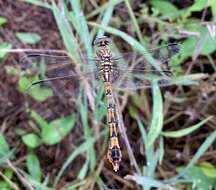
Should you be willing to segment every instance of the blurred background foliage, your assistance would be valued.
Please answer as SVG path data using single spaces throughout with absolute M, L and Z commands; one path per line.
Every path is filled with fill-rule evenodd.
M 203 190 L 216 189 L 215 128 L 216 98 L 215 94 L 216 44 L 216 0 L 170 0 L 151 0 L 147 1 L 135 0 L 111 0 L 107 1 L 91 0 L 87 1 L 73 0 L 21 0 L 0 0 L 0 77 L 0 189 L 37 189 L 43 190 L 62 189 L 66 190 L 81 189 L 147 189 L 184 190 L 199 189 Z M 123 118 L 125 128 L 121 133 L 121 147 L 123 154 L 123 160 L 117 173 L 113 172 L 110 165 L 105 158 L 108 140 L 108 131 L 105 123 L 106 115 L 106 108 L 103 98 L 103 85 L 100 85 L 92 101 L 85 93 L 78 99 L 66 100 L 54 96 L 52 89 L 45 86 L 36 86 L 32 91 L 31 96 L 25 94 L 26 88 L 34 81 L 39 79 L 38 75 L 26 77 L 19 67 L 19 57 L 25 55 L 25 50 L 30 48 L 37 49 L 59 49 L 66 50 L 73 58 L 77 64 L 81 64 L 82 53 L 90 57 L 95 54 L 91 44 L 96 36 L 100 36 L 105 34 L 111 36 L 114 43 L 114 49 L 119 52 L 136 51 L 144 54 L 148 49 L 173 42 L 181 44 L 181 53 L 168 63 L 175 74 L 173 78 L 175 85 L 160 89 L 156 83 L 152 85 L 152 90 L 140 90 L 132 94 L 130 91 L 121 92 L 119 99 L 120 111 Z M 148 54 L 145 54 L 147 60 L 154 66 L 154 62 Z

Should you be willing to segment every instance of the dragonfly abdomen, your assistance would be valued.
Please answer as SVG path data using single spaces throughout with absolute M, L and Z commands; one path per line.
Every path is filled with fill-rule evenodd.
M 118 139 L 118 135 L 117 131 L 118 123 L 116 110 L 116 106 L 114 100 L 111 87 L 111 83 L 109 82 L 105 82 L 105 94 L 107 101 L 107 105 L 108 119 L 107 117 L 109 129 L 110 134 L 108 151 L 107 154 L 107 158 L 112 165 L 114 171 L 118 171 L 119 169 L 119 164 L 121 160 L 121 156 L 122 157 Z

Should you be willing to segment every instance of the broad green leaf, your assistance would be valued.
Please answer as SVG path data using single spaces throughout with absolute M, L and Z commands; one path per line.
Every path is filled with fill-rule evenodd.
M 191 7 L 189 7 L 188 11 L 192 12 L 197 11 L 201 11 L 208 5 L 208 1 L 202 0 L 196 0 Z
M 26 134 L 28 132 L 20 128 L 17 128 L 16 127 L 15 132 L 18 136 L 22 136 Z
M 30 148 L 36 148 L 41 144 L 41 140 L 37 135 L 33 133 L 28 133 L 30 134 L 27 134 L 23 136 L 22 135 L 22 140 L 25 144 L 27 146 Z
M 213 118 L 213 116 L 211 116 L 202 121 L 197 124 L 187 128 L 175 131 L 166 132 L 162 132 L 161 134 L 166 137 L 173 138 L 177 138 L 185 136 L 190 134 L 202 126 L 209 120 Z
M 185 59 L 186 59 L 192 56 L 193 51 L 196 45 L 197 41 L 195 38 L 188 38 L 190 39 L 186 39 L 182 44 L 182 45 L 184 48 L 182 49 L 180 57 L 182 63 Z
M 46 100 L 48 98 L 53 96 L 53 92 L 52 89 L 45 87 L 42 88 L 38 86 L 36 87 L 34 87 L 31 93 L 31 96 L 36 100 L 42 102 Z
M 39 34 L 35 33 L 21 32 L 17 32 L 16 35 L 17 38 L 24 43 L 31 44 L 35 44 L 41 40 L 41 36 Z
M 138 115 L 138 111 L 134 106 L 130 105 L 129 104 L 128 110 L 130 117 L 134 118 L 132 119 L 137 119 Z
M 30 87 L 33 81 L 39 80 L 38 77 L 36 77 L 28 78 L 23 76 L 19 79 L 18 84 L 19 90 L 24 93 L 31 95 L 34 99 L 41 102 L 47 99 L 48 98 L 53 96 L 53 90 L 47 87 L 41 87 L 38 85 L 37 85 Z
M 194 32 L 199 33 L 199 38 L 189 38 L 183 41 L 182 46 L 183 47 L 180 56 L 181 62 L 182 62 L 186 59 L 192 56 L 192 55 L 196 49 L 194 48 L 200 48 L 200 50 L 199 54 L 202 55 L 208 55 L 213 52 L 216 51 L 216 45 L 215 47 L 216 42 L 216 38 L 212 38 L 209 34 L 209 32 L 207 28 L 201 25 L 197 25 L 199 24 L 195 25 L 190 25 L 192 26 L 188 27 L 188 30 Z M 197 47 L 198 43 L 200 47 Z
M 209 177 L 215 178 L 216 181 L 216 167 L 210 163 L 208 162 L 201 162 L 203 163 L 199 163 L 199 166 L 202 170 L 205 175 Z
M 42 128 L 42 132 L 41 134 L 43 142 L 46 144 L 52 145 L 57 143 L 61 141 L 71 130 L 74 126 L 75 122 L 75 117 L 70 115 L 62 118 L 57 119 L 49 123 L 49 125 L 45 126 Z
M 7 23 L 7 19 L 5 17 L 1 16 L 0 17 L 0 26 L 6 23 Z
M 9 151 L 9 146 L 4 137 L 1 133 L 0 135 L 0 148 L 1 146 L 0 151 L 0 158 L 4 156 L 9 153 L 10 149 Z
M 8 50 L 12 48 L 12 44 L 4 42 L 2 43 L 0 43 L 0 59 L 4 57 L 7 53 L 7 49 Z
M 193 182 L 191 186 L 192 186 L 196 189 L 207 190 L 212 186 L 214 186 L 216 185 L 216 181 L 215 178 L 211 178 L 205 175 L 200 167 L 196 166 L 193 166 L 188 169 L 184 167 L 181 167 L 177 169 L 178 173 L 186 179 Z
M 13 176 L 14 172 L 12 169 L 8 168 L 7 167 L 4 171 L 4 175 L 8 177 L 10 180 Z
M 27 88 L 31 85 L 32 82 L 26 77 L 21 77 L 18 82 L 18 87 L 21 92 L 25 92 Z
M 8 178 L 8 180 L 11 180 L 13 176 L 14 173 L 12 169 L 8 168 L 3 169 L 5 170 L 1 169 L 1 173 L 2 172 L 4 176 Z M 11 188 L 10 189 L 11 186 L 8 181 L 4 180 L 0 180 L 0 189 L 3 190 L 10 190 Z
M 211 0 L 211 8 L 212 14 L 216 19 L 216 0 Z
M 40 163 L 38 157 L 34 154 L 33 153 L 29 153 L 27 157 L 27 167 L 28 171 L 33 178 L 37 181 L 40 182 L 41 180 L 41 172 Z
M 48 127 L 49 124 L 45 121 L 47 120 L 45 120 L 36 112 L 32 110 L 31 115 L 32 118 L 34 119 L 41 129 L 42 130 L 47 127 Z
M 167 15 L 176 14 L 178 12 L 178 8 L 173 4 L 168 1 L 160 0 L 154 0 L 150 1 L 151 5 L 155 8 L 159 10 L 159 12 L 163 15 Z
M 216 51 L 216 44 L 215 46 L 216 42 L 216 38 L 213 38 L 209 35 L 207 39 L 203 41 L 204 42 L 200 45 L 202 45 L 201 54 L 202 55 L 208 55 Z M 206 33 L 208 33 L 207 29 L 206 28 Z
M 5 66 L 5 70 L 8 75 L 17 76 L 19 75 L 20 71 L 20 70 L 13 66 Z
M 0 180 L 0 189 L 3 190 L 10 190 L 10 187 L 9 183 L 5 182 L 7 181 Z

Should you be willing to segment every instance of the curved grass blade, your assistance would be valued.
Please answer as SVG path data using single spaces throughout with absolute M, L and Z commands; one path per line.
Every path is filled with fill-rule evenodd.
M 148 134 L 147 137 L 148 140 L 147 141 L 146 149 L 148 150 L 148 148 L 152 146 L 157 138 L 160 134 L 163 126 L 163 108 L 162 97 L 159 86 L 158 86 L 157 82 L 153 82 L 152 84 L 153 102 L 153 108 L 152 119 L 150 129 Z
M 165 184 L 162 182 L 158 180 L 151 179 L 143 176 L 133 175 L 127 175 L 125 178 L 125 179 L 134 181 L 138 184 L 144 186 L 142 187 L 148 186 L 146 187 L 151 187 L 160 188 L 162 190 L 162 189 L 165 190 L 179 190 L 179 189 L 172 187 L 169 185 Z
M 86 141 L 74 150 L 69 156 L 66 160 L 59 172 L 55 180 L 54 185 L 55 187 L 66 169 L 71 163 L 78 155 L 83 153 L 87 151 L 88 151 L 89 147 L 90 147 L 95 143 L 96 139 L 94 138 L 89 138 L 88 141 Z
M 183 129 L 175 131 L 165 132 L 160 133 L 165 137 L 172 138 L 179 138 L 190 134 L 196 130 L 201 127 L 209 120 L 213 118 L 213 116 L 209 116 L 209 117 L 202 121 L 190 127 Z
M 209 135 L 197 151 L 189 163 L 186 169 L 188 169 L 196 163 L 205 152 L 215 141 L 216 139 L 216 131 L 213 131 L 215 132 L 211 132 L 213 133 Z

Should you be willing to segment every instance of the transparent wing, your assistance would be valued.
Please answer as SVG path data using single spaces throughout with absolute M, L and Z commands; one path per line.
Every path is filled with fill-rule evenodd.
M 164 86 L 168 86 L 172 85 L 172 73 L 165 71 L 148 70 L 144 70 L 140 69 L 141 70 L 135 69 L 131 70 L 119 70 L 118 80 L 114 80 L 112 83 L 113 88 L 117 90 L 135 90 L 142 89 L 151 88 L 151 84 L 153 81 L 157 81 L 159 85 L 159 86 L 163 87 Z
M 19 62 L 20 66 L 24 69 L 31 69 L 31 71 L 36 72 L 37 68 L 40 68 L 45 70 L 46 74 L 50 76 L 55 77 L 70 75 L 70 72 L 73 72 L 76 68 L 77 67 L 82 71 L 86 71 L 95 70 L 96 66 L 94 62 L 96 60 L 94 57 L 90 58 L 83 57 L 78 59 L 73 58 L 75 57 L 70 56 L 66 53 L 60 51 L 50 50 L 46 50 L 42 51 L 39 51 L 29 52 L 25 55 L 20 58 Z
M 84 62 L 81 64 L 77 64 L 72 58 L 65 54 L 57 52 L 51 52 L 51 54 L 43 51 L 44 52 L 32 52 L 34 53 L 29 52 L 24 56 L 20 59 L 19 63 L 21 68 L 24 72 L 23 72 L 25 76 L 31 83 L 28 88 L 26 92 L 36 97 L 37 95 L 38 97 L 42 94 L 47 94 L 44 96 L 51 96 L 56 95 L 63 98 L 73 97 L 77 95 L 83 82 L 82 81 L 86 80 L 93 81 L 89 79 L 96 78 L 96 66 L 93 64 L 91 65 Z M 85 66 L 85 72 L 84 69 L 84 64 Z M 88 61 L 93 61 L 92 59 Z
M 147 53 L 141 54 L 142 53 L 131 52 L 129 53 L 123 53 L 123 54 L 119 56 L 117 55 L 113 56 L 112 60 L 116 66 L 126 70 L 127 69 L 131 68 L 144 69 L 142 70 L 152 68 L 150 63 L 147 62 L 146 57 L 148 56 Z M 151 55 L 162 69 L 166 69 L 166 70 L 170 69 L 169 63 L 170 59 L 171 59 L 180 53 L 181 49 L 182 49 L 181 44 L 173 43 L 149 50 L 147 50 L 150 55 L 151 53 Z
M 53 94 L 61 95 L 65 96 L 72 95 L 76 92 L 83 80 L 88 80 L 92 82 L 96 79 L 98 79 L 97 68 L 95 62 L 99 61 L 98 58 L 83 56 L 77 60 L 63 51 L 47 50 L 37 51 L 29 52 L 21 58 L 19 63 L 26 76 L 31 78 L 32 84 L 28 91 L 36 91 L 37 88 L 42 93 L 48 91 L 46 90 L 42 91 L 41 89 L 52 87 L 53 91 Z M 162 86 L 170 84 L 168 77 L 169 76 L 173 74 L 169 69 L 168 61 L 174 56 L 178 54 L 181 48 L 181 44 L 170 44 L 154 49 L 148 50 L 157 61 L 163 71 L 163 72 L 156 71 L 145 59 L 145 55 L 132 52 L 114 56 L 109 59 L 113 64 L 113 85 L 119 88 L 124 89 L 128 88 L 133 89 L 150 87 L 150 80 L 149 75 L 156 77 L 166 76 L 165 79 L 157 79 Z
M 156 59 L 158 64 L 160 67 L 160 71 L 151 66 L 145 59 L 143 55 L 133 53 L 133 56 L 129 53 L 124 54 L 123 57 L 119 57 L 113 58 L 114 67 L 113 68 L 113 87 L 120 90 L 133 90 L 145 88 L 151 88 L 151 82 L 156 80 L 160 86 L 168 86 L 172 85 L 172 78 L 174 74 L 169 66 L 169 60 L 179 53 L 181 48 L 181 44 L 170 44 L 163 46 L 148 51 L 152 54 L 154 59 Z M 120 62 L 124 57 L 125 61 Z

